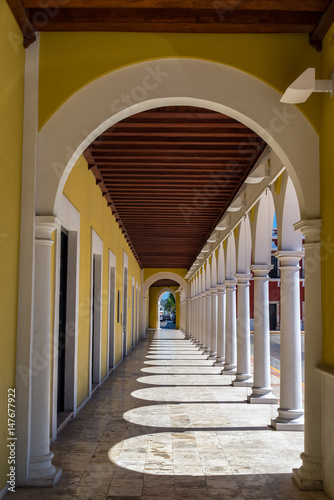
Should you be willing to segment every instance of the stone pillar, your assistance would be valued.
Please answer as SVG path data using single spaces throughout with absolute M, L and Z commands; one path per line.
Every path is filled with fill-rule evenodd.
M 202 270 L 201 291 L 201 305 L 202 303 L 201 311 L 202 315 L 201 330 L 201 345 L 205 350 L 206 346 L 206 301 L 205 280 L 205 273 L 204 266 Z
M 205 298 L 206 306 L 206 318 L 205 339 L 205 347 L 204 353 L 208 355 L 210 354 L 210 348 L 211 320 L 211 292 L 210 290 L 206 290 L 206 300 Z
M 315 368 L 321 364 L 322 358 L 322 320 L 321 297 L 321 220 L 303 220 L 293 226 L 305 236 L 305 253 L 305 391 L 304 400 L 305 416 L 304 451 L 301 455 L 303 463 L 301 467 L 293 471 L 293 478 L 301 489 L 310 490 L 323 489 L 322 458 L 323 453 L 322 448 L 322 387 L 321 374 Z
M 198 323 L 197 327 L 198 333 L 198 345 L 201 349 L 202 343 L 202 303 L 201 284 L 201 277 L 199 274 L 198 283 Z
M 193 342 L 196 346 L 199 342 L 198 337 L 198 326 L 199 310 L 198 312 L 199 304 L 198 297 L 197 280 L 197 276 L 195 276 L 194 283 L 194 300 L 193 304 L 194 312 L 193 335 L 194 339 L 193 338 Z
M 191 343 L 195 343 L 196 338 L 195 335 L 195 324 L 196 326 L 195 317 L 195 309 L 196 299 L 194 293 L 195 293 L 193 290 L 193 294 L 190 300 L 191 306 L 190 304 L 191 310 L 191 318 L 189 334 L 190 340 Z
M 215 252 L 213 252 L 211 259 L 211 323 L 210 346 L 210 359 L 216 360 L 217 354 L 217 262 Z
M 141 326 L 141 338 L 145 338 L 146 336 L 146 311 L 147 301 L 146 303 L 147 297 L 143 296 L 142 301 L 142 307 Z
M 238 305 L 237 324 L 237 370 L 236 377 L 232 384 L 235 386 L 240 386 L 253 387 L 253 381 L 251 371 L 250 333 L 250 313 L 249 292 L 250 280 L 253 275 L 247 274 L 236 274 L 236 278 L 238 283 L 237 288 Z
M 51 329 L 51 248 L 53 243 L 51 236 L 58 224 L 54 217 L 41 216 L 36 218 L 35 233 L 35 272 L 34 295 L 34 330 L 32 344 L 31 403 L 30 438 L 30 448 L 27 485 L 32 486 L 53 486 L 61 475 L 61 469 L 54 467 L 52 463 L 53 454 L 50 450 L 50 375 Z M 55 363 L 58 357 L 54 357 Z
M 276 404 L 277 400 L 272 393 L 271 382 L 270 355 L 270 339 L 269 316 L 269 278 L 268 274 L 272 267 L 271 265 L 254 265 L 250 267 L 254 274 L 254 383 L 251 394 L 247 399 L 249 403 L 259 403 Z
M 237 281 L 232 279 L 225 281 L 226 289 L 226 328 L 225 351 L 225 362 L 222 374 L 236 374 L 236 287 Z
M 211 326 L 210 349 L 210 354 L 209 359 L 211 359 L 216 360 L 217 354 L 217 301 L 218 297 L 217 288 L 211 288 Z
M 281 312 L 280 361 L 280 406 L 277 418 L 272 420 L 272 426 L 277 430 L 304 430 L 304 412 L 302 404 L 301 356 L 300 304 L 300 299 L 299 262 L 303 255 L 303 252 L 293 251 L 279 251 L 274 255 L 280 260 L 281 282 L 281 298 L 280 302 Z
M 204 351 L 206 348 L 206 292 L 202 292 L 201 295 L 201 310 L 202 314 L 201 331 L 201 346 Z
M 225 362 L 225 340 L 226 326 L 226 286 L 223 284 L 218 284 L 217 287 L 217 356 L 215 366 L 224 366 Z

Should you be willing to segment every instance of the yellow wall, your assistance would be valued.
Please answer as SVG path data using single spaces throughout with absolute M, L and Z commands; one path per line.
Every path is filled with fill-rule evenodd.
M 198 58 L 221 63 L 239 68 L 257 77 L 283 92 L 288 85 L 307 67 L 312 66 L 320 69 L 321 55 L 308 44 L 308 34 L 263 34 L 259 35 L 247 34 L 163 34 L 141 33 L 71 33 L 41 33 L 40 86 L 40 126 L 41 128 L 60 105 L 71 95 L 91 81 L 113 70 L 135 63 L 158 58 L 173 57 Z M 321 117 L 319 111 L 320 97 L 316 96 L 301 107 L 307 113 L 319 130 Z M 94 62 L 87 65 L 87 61 Z
M 180 309 L 181 311 L 180 302 L 180 293 L 177 293 L 176 296 L 176 324 L 175 328 L 178 329 L 180 328 Z
M 15 386 L 16 340 L 19 251 L 20 221 L 21 193 L 21 169 L 23 112 L 24 72 L 25 56 L 20 32 L 10 12 L 6 2 L 2 1 L 0 5 L 0 62 L 1 66 L 0 77 L 0 143 L 1 157 L 0 180 L 1 191 L 0 202 L 0 303 L 1 333 L 2 345 L 0 351 L 0 491 L 5 487 L 7 480 L 8 467 L 7 429 L 7 405 L 8 389 Z
M 130 348 L 132 323 L 131 319 L 132 307 L 132 275 L 139 284 L 141 278 L 140 269 L 105 200 L 101 195 L 101 189 L 96 185 L 94 175 L 88 170 L 86 161 L 81 157 L 70 173 L 64 188 L 64 194 L 80 213 L 80 267 L 78 343 L 78 397 L 77 402 L 78 406 L 88 397 L 89 371 L 89 349 L 90 317 L 91 309 L 90 305 L 91 275 L 91 228 L 95 231 L 103 241 L 103 280 L 102 323 L 102 345 L 101 378 L 103 379 L 107 373 L 108 286 L 109 249 L 116 255 L 116 300 L 117 298 L 117 290 L 120 290 L 120 309 L 122 313 L 123 283 L 123 250 L 128 254 L 128 296 L 130 300 L 128 304 L 128 340 L 127 347 Z M 117 363 L 122 357 L 121 348 L 122 342 L 121 322 L 117 323 L 117 299 L 116 301 L 115 348 L 115 362 Z
M 323 362 L 334 367 L 334 335 L 333 312 L 334 282 L 333 278 L 334 274 L 334 227 L 333 204 L 334 181 L 334 99 L 327 94 L 322 94 L 322 129 L 323 133 L 320 140 L 321 148 L 321 187 L 322 238 L 323 242 L 322 267 L 322 286 L 323 308 L 323 330 L 324 334 L 323 351 Z M 334 24 L 325 37 L 323 42 L 322 61 L 322 78 L 327 79 L 330 73 L 334 68 L 334 45 L 330 37 L 334 35 Z
M 155 287 L 151 286 L 149 289 L 149 328 L 157 329 L 158 327 L 158 291 L 159 287 Z

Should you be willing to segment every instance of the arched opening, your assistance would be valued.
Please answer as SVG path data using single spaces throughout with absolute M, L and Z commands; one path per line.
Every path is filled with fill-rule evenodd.
M 159 328 L 166 329 L 175 329 L 176 323 L 176 292 L 171 288 L 166 287 L 166 288 L 160 291 L 158 295 L 159 320 L 160 321 Z
M 161 61 L 162 70 L 172 78 L 167 82 L 164 78 L 148 98 L 138 104 L 121 109 L 118 103 L 113 102 L 110 109 L 106 104 L 106 97 L 112 87 L 116 100 L 119 92 L 142 81 L 145 76 L 145 64 L 138 64 L 121 70 L 97 80 L 75 94 L 58 110 L 41 131 L 39 144 L 36 212 L 40 216 L 58 215 L 60 196 L 67 177 L 75 162 L 88 145 L 106 129 L 129 115 L 159 106 L 186 104 L 192 106 L 199 106 L 232 116 L 251 128 L 270 145 L 284 163 L 295 186 L 301 215 L 305 220 L 319 217 L 318 140 L 316 134 L 303 115 L 296 109 L 293 115 L 287 115 L 285 107 L 279 103 L 279 93 L 255 78 L 233 68 L 202 61 L 169 59 Z M 182 287 L 183 312 L 180 319 L 186 332 L 188 323 L 188 284 L 184 278 L 169 272 L 158 272 L 142 283 L 142 333 L 145 334 L 148 323 L 145 302 L 151 287 L 158 278 L 172 278 Z M 228 267 L 224 280 L 231 280 L 227 305 L 230 310 L 235 308 L 233 294 L 233 276 L 236 272 L 236 263 L 231 262 L 233 255 L 229 244 L 225 256 Z M 267 252 L 255 244 L 253 248 L 253 264 L 268 265 Z M 204 295 L 212 280 L 206 264 L 199 275 L 199 288 Z M 231 340 L 231 352 L 226 352 L 225 367 L 234 370 L 233 339 Z M 207 329 L 210 317 L 207 309 L 202 307 L 201 328 L 203 332 Z M 127 295 L 123 296 L 123 323 L 127 312 Z M 253 95 L 253 99 L 240 99 L 240 93 Z M 83 104 L 94 102 L 94 112 Z M 123 352 L 126 356 L 126 326 Z M 203 337 L 202 341 L 205 348 L 207 339 Z M 317 310 L 315 314 L 316 320 L 321 311 Z M 218 280 L 221 273 L 218 262 Z

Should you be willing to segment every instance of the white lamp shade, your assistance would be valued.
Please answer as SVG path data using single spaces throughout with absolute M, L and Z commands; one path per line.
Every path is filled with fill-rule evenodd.
M 303 72 L 287 89 L 280 100 L 280 102 L 284 103 L 288 103 L 295 104 L 305 102 L 309 97 L 315 89 L 315 68 L 309 68 Z

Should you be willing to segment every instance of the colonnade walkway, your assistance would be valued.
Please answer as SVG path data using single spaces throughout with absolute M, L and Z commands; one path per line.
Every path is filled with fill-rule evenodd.
M 52 448 L 55 455 L 54 463 L 62 468 L 64 474 L 54 489 L 30 488 L 18 489 L 15 498 L 20 499 L 104 500 L 109 499 L 173 500 L 177 499 L 268 500 L 319 499 L 328 498 L 323 492 L 301 492 L 291 479 L 291 470 L 302 465 L 299 456 L 303 448 L 303 432 L 276 432 L 269 427 L 270 420 L 276 416 L 277 405 L 251 404 L 244 402 L 251 388 L 230 387 L 231 376 L 221 375 L 221 368 L 217 367 L 178 331 L 172 330 L 150 332 L 146 340 L 141 340 L 78 414 L 59 435 Z

